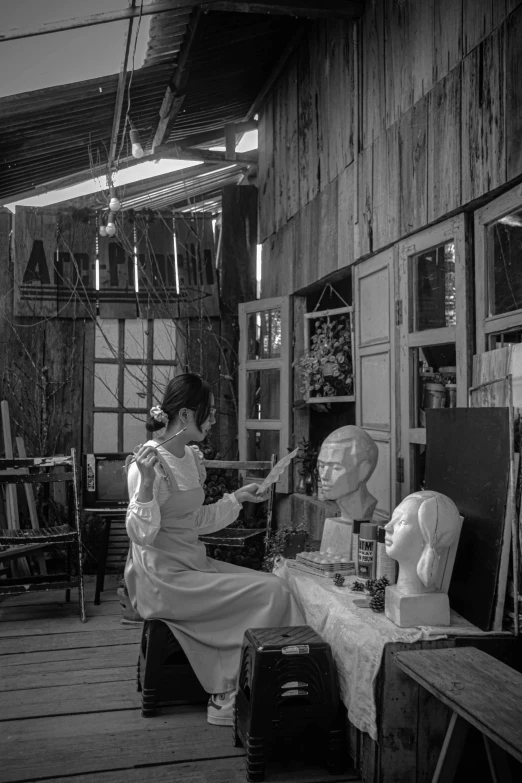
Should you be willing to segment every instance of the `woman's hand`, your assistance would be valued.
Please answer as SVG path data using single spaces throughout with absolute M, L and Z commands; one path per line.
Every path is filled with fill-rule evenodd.
M 242 487 L 234 492 L 234 494 L 239 503 L 247 502 L 258 503 L 263 502 L 267 500 L 267 494 L 259 495 L 257 493 L 260 485 L 256 483 L 252 483 Z
M 140 502 L 149 502 L 153 497 L 153 486 L 156 474 L 155 471 L 155 466 L 158 461 L 158 457 L 155 448 L 149 445 L 143 445 L 137 449 L 135 458 L 136 464 L 140 473 L 140 484 L 137 499 Z

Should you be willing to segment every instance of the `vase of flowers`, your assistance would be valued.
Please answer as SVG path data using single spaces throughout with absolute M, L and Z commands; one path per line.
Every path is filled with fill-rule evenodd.
M 310 398 L 317 397 L 330 397 L 347 396 L 353 394 L 352 338 L 350 312 L 334 316 L 325 316 L 315 320 L 313 333 L 311 337 L 309 350 L 298 362 L 302 375 L 303 384 L 299 390 Z

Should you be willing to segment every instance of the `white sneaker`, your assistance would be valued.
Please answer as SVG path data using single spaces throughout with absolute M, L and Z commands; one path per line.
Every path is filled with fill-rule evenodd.
M 233 726 L 233 715 L 235 699 L 235 692 L 214 694 L 210 697 L 207 708 L 207 720 L 209 724 L 221 726 Z

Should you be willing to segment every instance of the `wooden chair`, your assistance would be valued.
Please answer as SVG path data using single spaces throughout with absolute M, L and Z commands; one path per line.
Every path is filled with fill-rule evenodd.
M 82 561 L 82 551 L 76 454 L 74 448 L 69 456 L 36 458 L 0 459 L 0 485 L 12 485 L 32 483 L 72 482 L 72 497 L 69 505 L 69 523 L 56 526 L 41 526 L 34 528 L 9 528 L 0 530 L 0 562 L 12 561 L 55 546 L 66 546 L 67 553 L 65 573 L 15 576 L 0 579 L 0 596 L 29 592 L 66 589 L 65 600 L 70 601 L 70 588 L 78 587 L 81 622 L 86 622 Z M 73 575 L 73 550 L 77 565 L 77 573 Z
M 243 547 L 248 539 L 264 534 L 265 539 L 269 536 L 273 522 L 273 510 L 275 494 L 275 484 L 271 484 L 268 497 L 267 519 L 265 529 L 237 528 L 226 528 L 218 532 L 199 536 L 200 540 L 207 544 L 239 548 Z M 270 461 L 238 461 L 204 460 L 205 468 L 218 469 L 232 469 L 245 472 L 245 482 L 259 481 L 259 476 L 248 474 L 249 471 L 268 471 L 277 463 L 277 458 L 274 454 Z

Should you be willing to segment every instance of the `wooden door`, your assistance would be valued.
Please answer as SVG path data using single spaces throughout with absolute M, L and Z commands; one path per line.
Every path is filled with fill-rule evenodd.
M 376 520 L 389 520 L 396 503 L 396 399 L 395 388 L 396 384 L 394 322 L 395 289 L 394 272 L 394 250 L 390 249 L 356 266 L 354 271 L 356 414 L 357 425 L 366 430 L 377 444 L 379 455 L 376 469 L 368 484 L 368 489 L 378 499 L 374 516 Z

